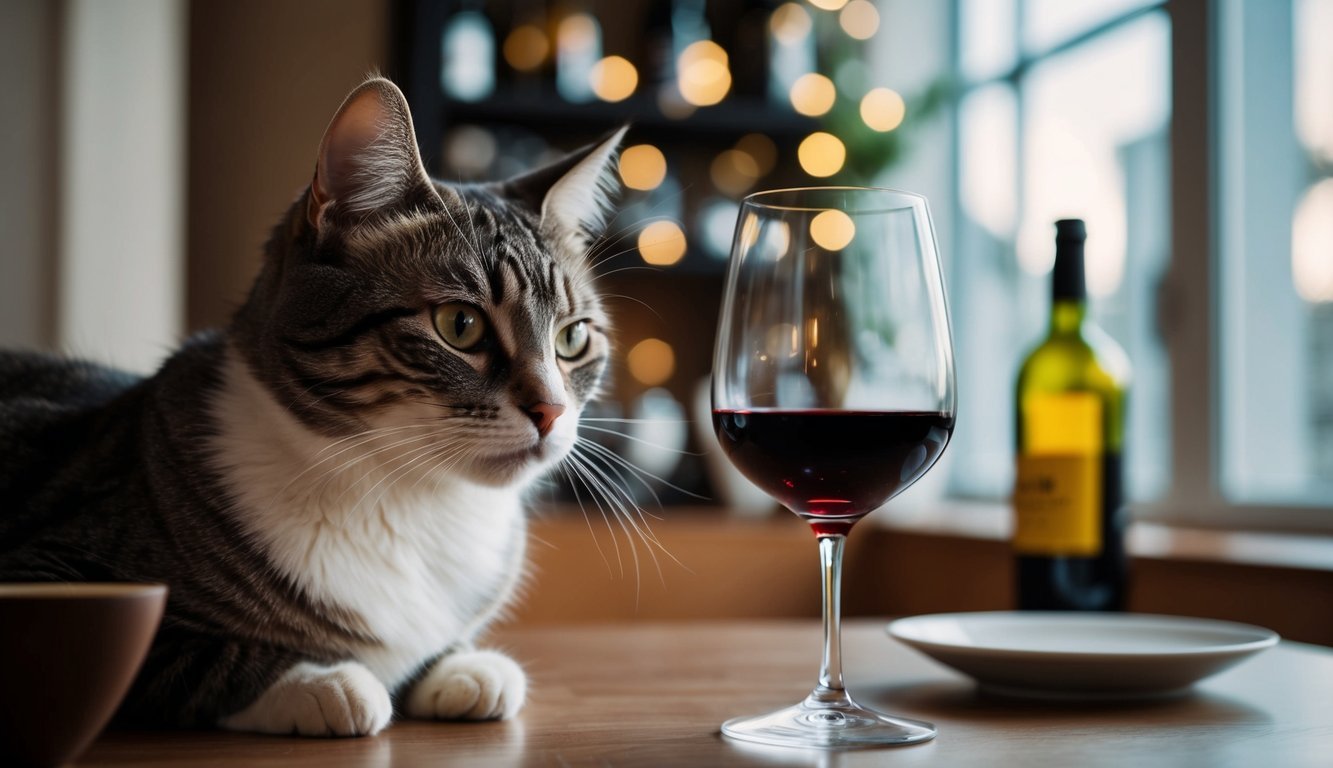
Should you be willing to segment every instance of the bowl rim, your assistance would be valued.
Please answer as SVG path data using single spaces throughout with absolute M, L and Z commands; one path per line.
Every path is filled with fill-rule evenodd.
M 166 595 L 167 585 L 159 583 L 121 582 L 0 582 L 0 600 L 105 599 L 151 597 L 162 597 Z

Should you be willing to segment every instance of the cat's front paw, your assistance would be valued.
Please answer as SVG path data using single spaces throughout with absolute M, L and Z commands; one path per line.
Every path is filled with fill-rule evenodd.
M 225 729 L 278 734 L 296 734 L 306 736 L 352 736 L 373 735 L 383 729 L 392 717 L 392 704 L 386 687 L 364 666 L 353 661 L 326 666 L 303 662 L 290 669 L 247 708 L 222 720 L 221 725 Z
M 475 720 L 506 719 L 515 715 L 522 706 L 526 697 L 527 679 L 521 667 L 507 656 L 495 651 L 460 651 L 444 657 L 413 687 L 406 702 L 408 715 L 422 719 L 460 719 Z

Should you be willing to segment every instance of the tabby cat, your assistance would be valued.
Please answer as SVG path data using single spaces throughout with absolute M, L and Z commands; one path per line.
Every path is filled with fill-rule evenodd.
M 516 661 L 471 642 L 512 596 L 521 578 L 526 536 L 522 500 L 526 486 L 572 451 L 581 410 L 597 388 L 608 358 L 606 320 L 586 255 L 591 237 L 604 223 L 618 133 L 542 169 L 498 184 L 447 185 L 427 177 L 416 147 L 408 105 L 395 85 L 377 77 L 350 93 L 323 136 L 313 180 L 274 229 L 260 275 L 227 330 L 193 337 L 148 379 L 91 364 L 26 353 L 0 353 L 0 581 L 162 581 L 171 587 L 166 617 L 119 716 L 130 723 L 317 735 L 372 735 L 386 726 L 395 710 L 417 719 L 492 719 L 512 716 L 524 702 L 527 680 Z

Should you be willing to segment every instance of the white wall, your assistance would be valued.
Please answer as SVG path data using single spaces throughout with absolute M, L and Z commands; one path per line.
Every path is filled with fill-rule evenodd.
M 56 320 L 57 342 L 66 351 L 140 371 L 150 371 L 179 340 L 183 323 L 184 163 L 187 6 L 183 0 L 68 0 L 64 7 L 60 200 L 60 262 Z

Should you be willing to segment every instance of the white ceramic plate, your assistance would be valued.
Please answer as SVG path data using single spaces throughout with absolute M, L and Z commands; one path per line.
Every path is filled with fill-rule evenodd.
M 1232 622 L 1141 614 L 1038 612 L 983 612 L 927 615 L 898 619 L 887 626 L 890 635 L 939 661 L 976 679 L 984 690 L 1007 695 L 1065 699 L 1108 699 L 1168 696 L 1184 692 L 1197 682 L 1277 643 L 1278 635 L 1271 630 Z

